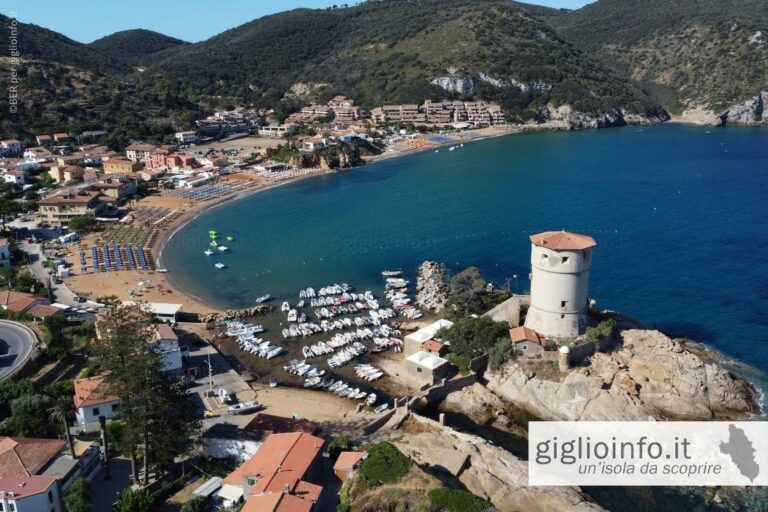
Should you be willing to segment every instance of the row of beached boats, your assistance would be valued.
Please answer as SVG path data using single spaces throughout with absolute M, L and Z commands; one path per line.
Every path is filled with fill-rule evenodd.
M 227 325 L 226 335 L 231 337 L 246 336 L 263 332 L 264 330 L 263 326 L 250 324 L 250 323 L 237 320 L 232 320 Z
M 384 372 L 370 364 L 359 364 L 355 366 L 355 372 L 358 377 L 369 382 L 377 380 L 384 376 Z
M 340 349 L 332 356 L 327 360 L 328 364 L 331 368 L 338 368 L 347 364 L 353 360 L 367 352 L 368 352 L 368 348 L 358 341 L 352 343 L 352 344 Z
M 252 335 L 248 336 L 240 336 L 236 337 L 236 341 L 242 350 L 257 356 L 268 359 L 272 359 L 280 355 L 285 351 L 282 347 L 275 345 L 268 341 L 263 340 Z
M 372 406 L 376 403 L 377 397 L 376 393 L 370 393 L 341 380 L 336 380 L 332 378 L 311 377 L 305 380 L 304 387 L 307 388 L 325 390 L 336 394 L 341 397 L 346 397 L 355 400 L 364 400 L 367 406 Z
M 380 331 L 387 335 L 385 331 L 380 330 L 386 325 L 382 322 L 396 316 L 395 311 L 390 308 L 377 312 L 371 311 L 368 315 L 354 318 L 348 317 L 342 319 L 330 320 L 323 320 L 318 324 L 313 322 L 295 323 L 286 328 L 282 329 L 282 334 L 285 339 L 299 337 L 304 337 L 313 335 L 322 332 L 338 331 L 353 328 L 370 330 L 373 335 L 378 336 Z
M 326 374 L 325 370 L 320 369 L 315 365 L 302 360 L 293 359 L 288 364 L 283 366 L 284 371 L 290 374 L 302 377 L 321 377 Z

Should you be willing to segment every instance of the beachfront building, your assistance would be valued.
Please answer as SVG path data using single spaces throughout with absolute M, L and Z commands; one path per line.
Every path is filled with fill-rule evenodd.
M 183 306 L 182 304 L 165 303 L 159 303 L 152 302 L 148 303 L 144 303 L 143 306 L 146 310 L 153 315 L 155 319 L 168 323 L 175 323 L 179 314 L 181 313 Z M 137 304 L 132 301 L 124 301 L 123 306 L 134 306 Z
M 586 325 L 586 317 L 589 274 L 592 261 L 592 250 L 596 245 L 595 240 L 588 236 L 562 231 L 551 231 L 537 234 L 530 237 L 532 245 L 531 258 L 531 303 L 526 316 L 525 326 L 553 341 L 560 339 L 572 339 L 582 333 Z
M 524 326 L 520 326 L 515 328 L 510 329 L 509 334 L 515 356 L 521 358 L 541 358 L 546 345 L 546 338 L 540 334 L 529 328 Z
M 303 432 L 276 434 L 268 436 L 254 456 L 236 469 L 222 480 L 222 486 L 218 493 L 218 499 L 223 506 L 230 507 L 245 499 L 244 512 L 254 512 L 264 510 L 287 512 L 292 511 L 311 512 L 319 498 L 323 488 L 310 482 L 318 477 L 322 470 L 322 461 L 323 439 Z
M 265 126 L 261 126 L 257 128 L 257 132 L 259 136 L 266 137 L 273 137 L 277 138 L 284 137 L 288 136 L 296 130 L 296 124 L 280 124 L 274 123 Z
M 176 132 L 174 136 L 177 141 L 182 144 L 189 144 L 197 142 L 198 138 L 195 131 L 188 130 L 186 131 Z
M 410 380 L 420 386 L 431 385 L 452 374 L 453 368 L 449 361 L 439 355 L 451 343 L 446 340 L 437 339 L 437 335 L 440 330 L 451 327 L 454 323 L 448 320 L 441 319 L 404 337 L 405 371 Z
M 151 349 L 159 355 L 164 372 L 176 377 L 180 377 L 183 373 L 182 357 L 179 342 L 179 338 L 171 326 L 165 323 L 155 325 L 155 333 L 156 343 Z
M 27 512 L 60 512 L 64 510 L 58 479 L 51 476 L 29 476 L 25 477 L 0 477 L 0 511 Z
M 397 122 L 425 123 L 441 125 L 464 122 L 474 125 L 484 124 L 491 125 L 502 125 L 505 121 L 503 112 L 499 104 L 482 101 L 450 101 L 434 102 L 427 99 L 423 105 L 386 105 L 375 109 L 371 112 L 373 120 L 378 123 Z
M 97 216 L 106 207 L 106 203 L 101 201 L 99 192 L 83 190 L 77 193 L 66 193 L 59 195 L 51 195 L 39 201 L 39 209 L 38 213 L 41 221 L 55 227 L 67 225 L 72 219 L 87 216 Z
M 136 181 L 132 179 L 112 178 L 106 178 L 92 183 L 90 187 L 93 190 L 98 192 L 104 196 L 115 200 L 128 198 L 136 192 L 137 188 Z
M 312 137 L 305 139 L 302 143 L 302 150 L 307 152 L 311 152 L 328 147 L 328 142 L 326 139 L 319 137 Z
M 139 171 L 143 166 L 142 164 L 128 159 L 118 158 L 112 158 L 103 161 L 103 169 L 106 174 L 130 174 Z
M 79 426 L 84 427 L 89 427 L 92 430 L 96 431 L 100 415 L 110 419 L 117 417 L 119 412 L 119 398 L 108 391 L 103 375 L 90 378 L 78 379 L 74 380 L 74 401 L 76 409 L 76 421 Z

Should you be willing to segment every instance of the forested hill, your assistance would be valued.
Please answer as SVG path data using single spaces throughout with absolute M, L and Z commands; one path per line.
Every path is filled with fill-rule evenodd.
M 118 32 L 99 39 L 89 44 L 88 47 L 116 60 L 134 66 L 146 66 L 153 60 L 159 58 L 158 54 L 163 51 L 172 50 L 190 43 L 152 31 L 141 29 L 135 29 Z
M 655 109 L 655 105 L 631 84 L 559 36 L 542 18 L 551 10 L 508 1 L 492 0 L 390 0 L 366 2 L 351 8 L 320 10 L 301 9 L 265 17 L 221 34 L 205 42 L 180 48 L 149 69 L 173 91 L 208 96 L 229 96 L 271 106 L 292 97 L 291 92 L 313 90 L 322 99 L 338 93 L 353 97 L 362 105 L 372 107 L 386 103 L 413 102 L 450 97 L 482 97 L 500 100 L 507 111 L 521 118 L 531 118 L 545 103 L 571 104 L 578 110 L 596 113 L 619 107 L 640 113 Z
M 71 66 L 84 70 L 106 73 L 122 73 L 131 71 L 129 66 L 122 62 L 99 52 L 81 43 L 75 41 L 59 33 L 31 24 L 18 23 L 17 27 L 18 39 L 18 49 L 23 59 L 30 60 L 35 60 Z M 0 13 L 0 27 L 10 27 L 11 19 Z
M 587 52 L 615 65 L 618 70 L 627 76 L 666 87 L 685 106 L 718 110 L 755 95 L 759 90 L 768 88 L 768 3 L 764 0 L 600 0 L 575 11 L 553 13 L 548 21 L 561 35 Z

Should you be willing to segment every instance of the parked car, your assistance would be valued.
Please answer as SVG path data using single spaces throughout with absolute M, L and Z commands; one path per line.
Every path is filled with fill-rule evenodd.
M 87 300 L 79 296 L 75 295 L 73 298 L 74 301 L 78 303 L 83 303 Z

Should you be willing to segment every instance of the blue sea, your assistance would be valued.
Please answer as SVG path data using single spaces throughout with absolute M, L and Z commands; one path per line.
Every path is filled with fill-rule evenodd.
M 184 290 L 218 306 L 237 307 L 252 305 L 255 298 L 266 293 L 296 302 L 298 289 L 343 281 L 361 288 L 380 286 L 382 269 L 402 269 L 412 276 L 417 265 L 428 259 L 443 262 L 453 273 L 472 265 L 479 267 L 488 281 L 522 291 L 528 290 L 530 235 L 540 231 L 565 229 L 593 236 L 597 242 L 589 291 L 600 307 L 620 311 L 649 325 L 705 343 L 746 366 L 739 370 L 763 386 L 768 367 L 768 129 L 738 127 L 709 128 L 680 125 L 519 135 L 468 143 L 454 151 L 425 152 L 382 161 L 359 169 L 313 178 L 268 190 L 215 208 L 183 227 L 168 243 L 161 260 Z M 209 229 L 236 237 L 226 254 L 205 257 Z M 216 260 L 228 265 L 224 270 L 213 268 Z

